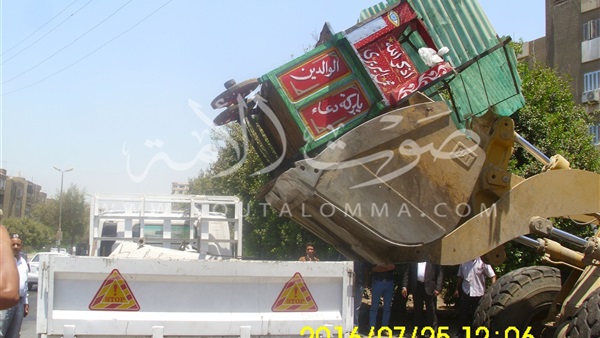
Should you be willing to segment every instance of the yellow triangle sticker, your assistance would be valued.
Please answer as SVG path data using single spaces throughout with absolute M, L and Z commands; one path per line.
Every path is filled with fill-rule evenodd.
M 117 269 L 114 269 L 104 281 L 93 298 L 89 305 L 89 310 L 125 311 L 139 311 L 140 307 L 129 286 L 126 281 Z
M 300 273 L 296 272 L 292 278 L 286 283 L 272 307 L 272 312 L 314 312 L 318 311 L 318 307 L 307 286 Z

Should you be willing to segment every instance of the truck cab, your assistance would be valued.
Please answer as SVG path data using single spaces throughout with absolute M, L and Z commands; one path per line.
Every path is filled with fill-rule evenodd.
M 189 196 L 95 196 L 90 209 L 90 256 L 108 257 L 116 244 L 122 241 L 132 241 L 140 244 L 187 251 L 196 251 L 207 257 L 233 258 L 241 255 L 241 203 L 237 197 L 188 195 Z

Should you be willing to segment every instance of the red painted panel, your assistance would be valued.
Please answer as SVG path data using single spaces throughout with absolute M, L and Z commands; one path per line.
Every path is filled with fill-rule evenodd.
M 307 96 L 316 91 L 348 74 L 350 70 L 348 66 L 337 49 L 329 49 L 279 76 L 278 79 L 286 92 L 288 98 L 292 101 L 296 101 Z
M 434 66 L 426 71 L 417 78 L 401 87 L 396 89 L 394 94 L 393 101 L 398 102 L 405 98 L 411 94 L 424 87 L 429 85 L 453 70 L 452 66 L 449 63 L 443 62 Z
M 301 118 L 314 139 L 316 139 L 334 129 L 341 127 L 341 125 L 368 111 L 371 104 L 367 97 L 358 83 L 354 82 L 340 90 L 305 107 L 300 110 Z
M 393 93 L 397 92 L 398 88 L 404 87 L 407 83 L 414 82 L 420 75 L 413 63 L 403 49 L 400 43 L 390 34 L 385 36 L 367 45 L 359 51 L 359 55 L 363 61 L 374 82 L 381 90 L 385 96 L 393 100 Z

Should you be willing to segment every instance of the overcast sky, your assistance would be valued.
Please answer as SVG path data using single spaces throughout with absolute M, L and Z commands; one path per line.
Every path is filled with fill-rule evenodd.
M 10 176 L 22 176 L 40 185 L 49 196 L 56 196 L 60 188 L 60 173 L 52 167 L 75 170 L 64 174 L 65 188 L 75 183 L 89 194 L 120 193 L 169 194 L 172 181 L 185 182 L 208 164 L 212 158 L 208 136 L 211 121 L 219 113 L 210 107 L 210 102 L 223 91 L 223 83 L 231 78 L 240 81 L 259 77 L 303 53 L 304 48 L 314 44 L 314 36 L 327 21 L 337 33 L 355 24 L 361 10 L 377 3 L 365 1 L 281 1 L 111 0 L 1 1 L 1 121 L 0 167 L 5 168 Z M 532 40 L 544 36 L 544 0 L 481 0 L 480 2 L 499 35 L 509 35 L 514 39 Z

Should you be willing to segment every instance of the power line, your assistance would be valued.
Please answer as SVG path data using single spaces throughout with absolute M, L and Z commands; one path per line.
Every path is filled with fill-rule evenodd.
M 1 83 L 3 84 L 7 83 L 36 68 L 62 51 L 72 45 L 80 39 L 98 27 L 113 16 L 123 8 L 134 0 L 130 0 L 115 11 L 107 17 L 84 33 L 78 37 L 70 43 L 61 48 L 57 51 L 48 57 L 32 67 Z M 92 1 L 94 0 L 90 0 L 90 2 Z
M 48 21 L 42 25 L 18 43 L 12 47 L 4 51 L 3 51 L 1 55 L 3 55 L 8 52 L 15 48 L 32 36 L 36 33 L 41 29 L 51 22 L 57 17 L 65 11 L 76 2 L 79 0 L 74 0 L 73 2 L 68 5 L 61 11 L 53 17 Z
M 53 73 L 38 81 L 26 86 L 2 94 L 1 97 L 5 96 L 33 86 L 38 84 L 72 67 L 93 54 L 110 43 L 128 32 L 146 20 L 164 7 L 168 4 L 174 0 L 168 0 L 168 1 L 152 12 L 142 19 L 126 30 L 120 33 L 105 43 L 76 61 L 54 73 Z
M 63 24 L 93 1 L 94 0 L 90 0 L 80 8 L 56 26 L 29 45 L 22 49 L 14 55 L 11 57 L 3 61 L 2 64 L 3 64 L 9 61 L 17 56 L 38 42 L 46 36 L 48 35 Z M 2 55 L 4 55 L 5 51 Z

